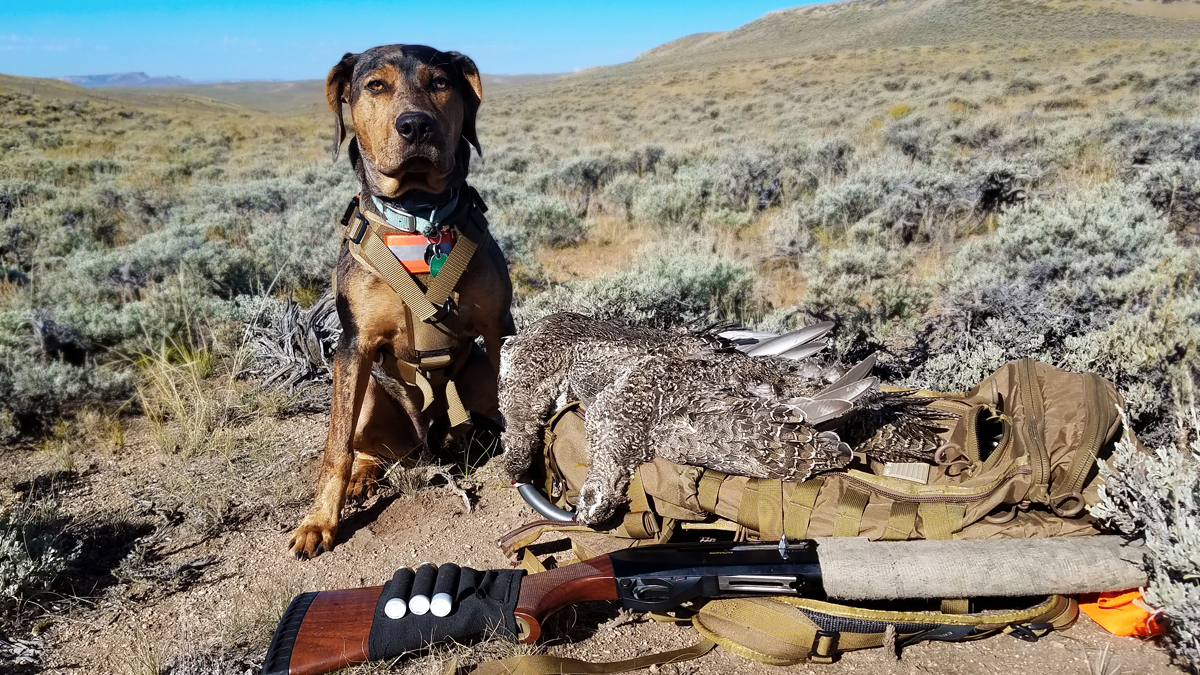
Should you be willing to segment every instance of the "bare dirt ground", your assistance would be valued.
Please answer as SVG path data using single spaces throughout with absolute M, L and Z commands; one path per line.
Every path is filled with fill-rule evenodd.
M 468 511 L 459 493 L 448 487 L 410 485 L 387 488 L 363 506 L 345 513 L 337 549 L 309 561 L 297 561 L 287 554 L 288 533 L 303 511 L 303 499 L 284 508 L 259 510 L 216 532 L 188 536 L 186 528 L 160 527 L 152 539 L 161 580 L 148 572 L 118 579 L 76 601 L 49 604 L 48 622 L 33 643 L 41 647 L 41 673 L 256 673 L 275 623 L 291 596 L 302 591 L 376 585 L 388 579 L 397 566 L 450 561 L 483 569 L 509 565 L 494 543 L 499 535 L 536 516 L 496 472 L 493 462 L 459 481 L 473 492 L 473 509 Z M 847 654 L 832 665 L 805 664 L 781 668 L 755 663 L 718 649 L 697 660 L 653 669 L 668 675 L 690 673 L 947 673 L 1110 674 L 1115 673 L 1180 674 L 1164 650 L 1147 641 L 1111 636 L 1083 616 L 1073 628 L 1030 644 L 1004 635 L 966 644 L 934 643 L 908 647 L 896 662 L 879 649 Z M 75 458 L 74 479 L 59 479 L 62 508 L 80 519 L 102 513 L 137 513 L 146 511 L 146 486 L 172 459 L 152 449 L 135 424 L 122 451 Z M 567 610 L 552 626 L 546 652 L 591 660 L 616 660 L 693 644 L 699 638 L 689 627 L 657 623 L 601 603 Z M 311 414 L 273 422 L 293 449 L 294 465 L 282 467 L 312 494 L 327 417 Z M 458 655 L 461 663 L 515 653 L 509 648 L 493 645 L 481 650 L 457 649 L 383 665 L 358 667 L 358 673 L 441 672 L 449 656 Z M 18 487 L 58 470 L 62 459 L 44 451 L 16 450 L 0 455 Z M 20 496 L 20 487 L 3 496 L 6 501 Z M 39 672 L 35 667 L 14 667 L 13 672 Z

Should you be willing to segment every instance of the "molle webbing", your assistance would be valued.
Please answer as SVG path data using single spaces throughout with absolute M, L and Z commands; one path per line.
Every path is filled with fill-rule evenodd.
M 785 510 L 784 525 L 786 535 L 791 539 L 804 539 L 807 535 L 812 513 L 819 492 L 824 483 L 824 477 L 815 477 L 793 486 L 790 508 Z

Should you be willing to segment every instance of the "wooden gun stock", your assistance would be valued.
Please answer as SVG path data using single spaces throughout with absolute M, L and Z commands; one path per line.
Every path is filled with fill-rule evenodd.
M 263 675 L 317 675 L 370 660 L 368 641 L 382 586 L 306 593 L 294 598 L 278 624 L 264 663 Z M 554 611 L 577 602 L 592 600 L 616 600 L 617 591 L 611 563 L 606 555 L 583 562 L 528 576 L 521 580 L 521 587 L 514 612 L 521 642 L 534 642 L 541 634 L 541 624 Z
M 304 593 L 293 599 L 277 626 L 264 662 L 263 675 L 318 675 L 369 660 L 367 645 L 376 606 L 383 586 L 374 586 L 355 589 Z
M 541 622 L 556 610 L 577 602 L 595 600 L 617 600 L 618 594 L 611 561 L 608 556 L 600 556 L 579 563 L 531 575 L 522 580 L 521 589 L 514 613 L 520 630 L 519 641 L 527 643 L 535 641 L 541 634 Z

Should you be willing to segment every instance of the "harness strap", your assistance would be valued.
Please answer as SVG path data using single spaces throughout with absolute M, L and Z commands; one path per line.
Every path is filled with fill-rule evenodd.
M 416 281 L 384 243 L 380 230 L 384 228 L 391 229 L 386 223 L 370 213 L 357 210 L 354 217 L 365 217 L 369 223 L 366 227 L 366 231 L 357 244 L 352 237 L 347 237 L 351 252 L 360 261 L 380 275 L 401 298 L 405 304 L 421 321 L 426 322 L 436 317 L 440 310 L 427 297 Z M 355 227 L 352 218 L 350 227 Z
M 403 380 L 410 385 L 418 387 L 421 391 L 423 395 L 423 402 L 422 411 L 426 410 L 431 404 L 434 399 L 434 395 L 431 383 L 424 375 L 417 364 L 397 359 L 397 368 Z
M 443 305 L 450 296 L 479 246 L 486 242 L 488 223 L 479 207 L 472 204 L 471 213 L 457 228 L 460 235 L 438 274 L 430 280 L 426 296 L 431 303 L 439 306 Z
M 423 363 L 414 363 L 397 359 L 397 368 L 403 380 L 411 386 L 415 386 L 422 392 L 423 398 L 422 412 L 433 403 L 435 389 L 445 389 L 447 412 L 451 426 L 455 427 L 469 420 L 469 415 L 462 403 L 453 379 L 465 365 L 470 355 L 470 349 L 462 349 L 453 359 L 432 369 L 426 368 Z

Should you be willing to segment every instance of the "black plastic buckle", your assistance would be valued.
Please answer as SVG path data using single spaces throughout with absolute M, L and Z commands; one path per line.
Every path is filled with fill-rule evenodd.
M 1052 624 L 1044 623 L 1039 624 L 1019 625 L 1010 625 L 1009 634 L 1021 640 L 1032 643 L 1037 642 L 1041 636 L 1034 631 L 1048 631 L 1053 629 Z
M 343 227 L 347 227 L 350 219 L 359 205 L 360 201 L 360 197 L 356 194 L 350 201 L 340 221 L 340 222 Z
M 820 630 L 816 632 L 809 653 L 808 661 L 816 663 L 825 664 L 833 663 L 837 657 L 837 649 L 840 636 L 840 632 L 832 631 Z
M 976 633 L 975 627 L 971 625 L 955 625 L 940 625 L 912 636 L 898 645 L 901 649 L 925 641 L 942 641 L 955 642 L 964 640 Z

